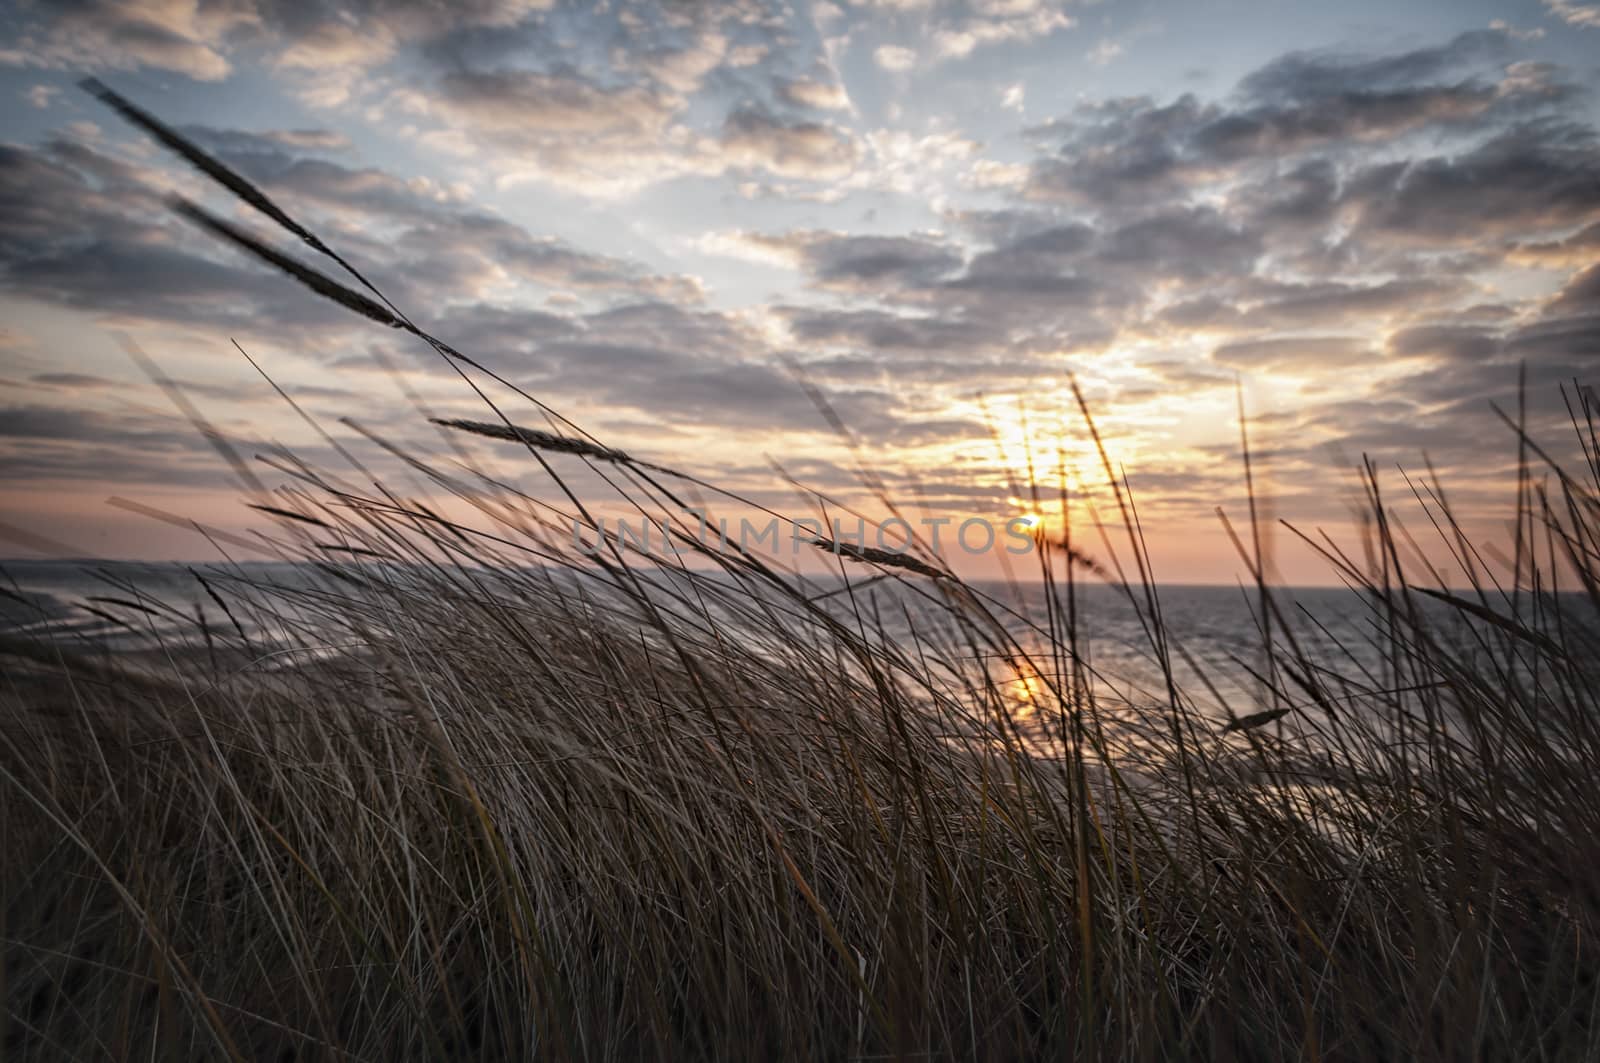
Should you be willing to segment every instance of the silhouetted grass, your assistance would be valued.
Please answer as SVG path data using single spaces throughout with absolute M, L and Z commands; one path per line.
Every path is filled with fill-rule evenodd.
M 0 824 L 5 1058 L 932 1058 L 1571 1059 L 1595 1057 L 1600 651 L 1600 473 L 1589 392 L 1577 392 L 1586 469 L 1534 476 L 1543 453 L 1525 439 L 1507 584 L 1498 586 L 1434 482 L 1413 491 L 1471 587 L 1444 587 L 1409 559 L 1409 532 L 1367 468 L 1368 538 L 1358 559 L 1307 535 L 1365 607 L 1366 644 L 1331 654 L 1304 648 L 1308 618 L 1266 580 L 1259 545 L 1240 545 L 1259 619 L 1262 696 L 1219 718 L 1179 676 L 1189 654 L 1165 623 L 1126 486 L 1105 460 L 1128 540 L 1094 561 L 1071 538 L 1035 555 L 1048 615 L 1032 623 L 916 555 L 853 554 L 839 577 L 899 584 L 905 623 L 881 617 L 856 582 L 841 592 L 684 527 L 670 472 L 563 431 L 474 422 L 473 432 L 607 469 L 606 491 L 676 530 L 685 553 L 575 549 L 572 523 L 594 527 L 571 481 L 544 463 L 567 501 L 551 506 L 474 470 L 413 459 L 413 468 L 480 514 L 470 526 L 362 479 L 362 488 L 282 454 L 271 460 L 290 485 L 253 504 L 275 523 L 265 540 L 324 577 L 262 584 L 243 571 L 205 583 L 227 625 L 198 620 L 138 666 L 80 651 L 68 639 L 9 643 L 0 725 Z M 1095 626 L 1074 580 L 1087 562 L 1119 588 L 1142 621 L 1164 688 L 1151 699 L 1110 696 L 1082 652 Z M 105 614 L 140 629 L 164 608 L 134 587 L 99 600 Z M 200 151 L 163 126 L 161 139 L 198 164 Z

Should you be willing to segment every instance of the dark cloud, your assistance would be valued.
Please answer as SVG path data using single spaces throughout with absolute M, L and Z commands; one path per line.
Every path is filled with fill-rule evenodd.
M 543 345 L 535 356 L 518 366 L 517 378 L 548 394 L 553 387 L 588 404 L 614 408 L 630 408 L 668 423 L 708 424 L 752 430 L 826 431 L 826 422 L 798 383 L 774 364 L 742 358 L 709 358 L 686 340 L 692 329 L 681 335 L 656 334 L 653 343 L 631 343 L 609 337 L 555 342 Z M 879 390 L 830 392 L 829 403 L 865 436 L 874 437 L 895 426 L 895 401 Z
M 1394 138 L 1425 129 L 1433 136 L 1485 128 L 1493 122 L 1572 100 L 1577 90 L 1556 80 L 1551 68 L 1510 62 L 1513 40 L 1502 30 L 1469 31 L 1445 45 L 1389 56 L 1369 57 L 1329 52 L 1297 52 L 1281 57 L 1245 78 L 1238 91 L 1242 105 L 1202 126 L 1190 142 L 1200 155 L 1221 161 L 1260 157 L 1323 145 L 1344 146 Z
M 1415 326 L 1397 331 L 1389 337 L 1388 347 L 1392 354 L 1402 357 L 1424 357 L 1439 362 L 1462 363 L 1480 363 L 1497 359 L 1503 350 L 1503 338 L 1499 333 L 1482 327 L 1458 324 Z
M 1162 381 L 1183 392 L 1189 392 L 1224 386 L 1232 387 L 1237 378 L 1236 373 L 1220 370 L 1211 364 L 1188 359 L 1175 360 L 1158 360 L 1145 362 L 1142 367 L 1153 373 Z
M 1328 456 L 1335 455 L 1346 464 L 1363 452 L 1379 462 L 1421 467 L 1424 453 L 1451 488 L 1453 501 L 1479 509 L 1499 501 L 1516 459 L 1516 434 L 1493 413 L 1496 406 L 1509 417 L 1523 417 L 1531 435 L 1559 460 L 1575 449 L 1570 410 L 1562 394 L 1591 381 L 1600 351 L 1600 315 L 1573 313 L 1557 298 L 1535 319 L 1507 328 L 1493 321 L 1420 324 L 1394 332 L 1388 339 L 1389 355 L 1415 367 L 1409 374 L 1388 378 L 1374 397 L 1301 407 L 1270 418 L 1270 427 L 1284 437 L 1304 441 L 1280 452 L 1280 474 L 1309 487 Z
M 585 42 L 564 50 L 551 48 L 551 41 L 509 54 L 474 49 L 470 60 L 458 52 L 440 70 L 436 84 L 404 96 L 405 107 L 440 124 L 431 135 L 445 146 L 491 149 L 488 160 L 504 172 L 561 184 L 591 195 L 630 192 L 650 184 L 686 175 L 713 177 L 732 171 L 751 171 L 807 181 L 835 180 L 850 174 L 862 157 L 862 147 L 851 130 L 834 123 L 777 113 L 772 104 L 810 112 L 841 109 L 848 103 L 836 82 L 770 74 L 751 80 L 729 67 L 736 38 L 755 32 L 767 44 L 785 36 L 784 20 L 754 5 L 742 12 L 734 5 L 632 10 L 614 17 L 595 8 L 580 17 L 591 22 Z M 598 63 L 574 64 L 567 55 L 609 35 L 617 42 Z M 720 122 L 708 123 L 700 113 L 721 114 Z
M 81 239 L 87 230 L 113 228 L 128 239 L 154 235 L 146 218 L 160 209 L 160 199 L 141 174 L 132 167 L 73 142 L 56 139 L 37 149 L 0 143 L 0 223 L 5 239 L 1 243 L 13 257 L 22 247 L 42 245 L 74 237 Z
M 547 343 L 574 338 L 583 332 L 583 324 L 571 316 L 519 307 L 473 304 L 453 307 L 441 314 L 434 323 L 434 331 L 458 349 L 498 365 L 519 370 Z M 439 365 L 432 349 L 409 348 L 414 357 L 430 366 Z
M 1340 177 L 1337 167 L 1327 158 L 1311 158 L 1261 182 L 1254 191 L 1262 195 L 1250 197 L 1245 213 L 1252 224 L 1271 231 L 1299 233 L 1325 225 L 1333 220 L 1338 204 Z
M 1188 330 L 1236 329 L 1242 321 L 1244 314 L 1231 298 L 1217 294 L 1205 295 L 1169 304 L 1157 313 L 1156 320 L 1168 328 Z
M 460 349 L 481 356 L 537 395 L 613 410 L 627 409 L 667 425 L 718 424 L 750 431 L 826 431 L 826 421 L 759 332 L 730 314 L 658 301 L 636 303 L 580 315 L 560 315 L 516 309 L 462 308 L 443 317 L 437 330 Z M 821 375 L 843 385 L 828 391 L 827 400 L 866 439 L 903 441 L 902 422 L 916 417 L 877 380 L 836 378 L 824 371 Z M 444 367 L 417 350 L 415 364 L 442 372 Z
M 697 301 L 702 296 L 697 283 L 685 276 L 660 276 L 635 263 L 582 250 L 554 238 L 533 235 L 519 225 L 464 205 L 458 197 L 429 182 L 402 179 L 373 167 L 355 168 L 322 159 L 248 150 L 222 152 L 223 159 L 273 195 L 291 202 L 325 208 L 342 228 L 363 230 L 370 236 L 383 236 L 367 246 L 376 257 L 390 257 L 400 251 L 407 263 L 401 275 L 418 284 L 424 280 L 454 298 L 473 293 L 481 283 L 505 273 L 553 288 Z
M 1546 313 L 1555 316 L 1600 314 L 1600 263 L 1589 266 L 1571 277 L 1554 299 L 1547 305 Z
M 1236 320 L 1239 325 L 1254 328 L 1299 328 L 1337 325 L 1357 320 L 1372 326 L 1395 317 L 1411 317 L 1469 295 L 1472 289 L 1458 278 L 1447 276 L 1438 278 L 1397 278 L 1374 284 L 1328 281 L 1301 284 L 1257 283 L 1239 299 L 1244 307 Z
M 1057 149 L 1034 163 L 1024 190 L 1027 198 L 1105 208 L 1141 207 L 1156 199 L 1186 199 L 1199 188 L 1234 179 L 1244 164 L 1284 164 L 1300 154 L 1336 152 L 1348 156 L 1371 144 L 1399 142 L 1413 134 L 1440 136 L 1470 134 L 1562 107 L 1577 98 L 1578 90 L 1556 79 L 1552 68 L 1507 62 L 1511 39 L 1500 30 L 1465 34 L 1446 46 L 1375 58 L 1333 53 L 1293 53 L 1245 77 L 1232 100 L 1206 103 L 1189 94 L 1165 104 L 1146 98 L 1128 98 L 1084 104 L 1066 118 L 1032 128 L 1032 135 Z M 1328 159 L 1295 162 L 1283 182 L 1295 185 L 1263 209 L 1268 217 L 1319 221 L 1326 217 L 1336 176 Z
M 0 438 L 82 442 L 123 447 L 140 447 L 167 450 L 188 450 L 201 441 L 191 438 L 195 434 L 177 430 L 170 423 L 154 427 L 144 418 L 122 418 L 111 415 L 36 405 L 12 405 L 0 409 Z
M 896 236 L 857 235 L 841 232 L 802 230 L 781 235 L 741 234 L 739 239 L 752 247 L 793 259 L 810 278 L 821 286 L 843 290 L 871 290 L 882 291 L 924 286 L 952 273 L 962 264 L 961 248 L 942 239 L 918 235 Z
M 1591 313 L 1541 321 L 1514 331 L 1507 335 L 1505 350 L 1511 358 L 1523 361 L 1543 380 L 1570 383 L 1575 377 L 1589 383 L 1594 380 L 1596 364 L 1600 364 L 1600 314 Z
M 101 376 L 74 372 L 36 374 L 29 378 L 30 382 L 48 387 L 71 388 L 98 388 L 114 386 L 114 382 Z
M 1275 371 L 1297 371 L 1348 368 L 1370 364 L 1381 357 L 1364 338 L 1333 336 L 1309 336 L 1247 340 L 1225 344 L 1216 348 L 1212 355 L 1214 362 L 1236 369 L 1266 372 Z
M 1531 242 L 1518 244 L 1512 249 L 1510 257 L 1516 262 L 1538 265 L 1570 266 L 1600 259 L 1600 220 L 1562 239 Z
M 1519 237 L 1592 223 L 1600 213 L 1600 147 L 1591 128 L 1554 120 L 1513 126 L 1458 157 L 1436 156 L 1412 162 L 1373 165 L 1351 177 L 1344 202 L 1359 211 L 1359 225 L 1364 235 L 1448 245 L 1499 236 Z
M 786 320 L 795 339 L 806 346 L 825 346 L 840 345 L 854 348 L 917 354 L 971 350 L 992 339 L 981 326 L 974 323 L 923 316 L 914 316 L 879 310 L 839 310 L 780 306 L 777 310 Z
M 1001 279 L 1024 285 L 1033 277 L 1058 276 L 1079 266 L 1096 238 L 1095 230 L 1082 222 L 1027 231 L 1017 232 L 1008 240 L 974 257 L 966 273 L 966 280 Z
M 1218 163 L 1296 152 L 1308 147 L 1393 138 L 1425 127 L 1437 129 L 1480 119 L 1501 99 L 1498 90 L 1492 85 L 1464 84 L 1456 86 L 1416 88 L 1389 91 L 1353 90 L 1331 97 L 1299 102 L 1294 106 L 1262 106 L 1223 115 L 1197 129 L 1188 144 L 1199 158 Z
M 886 442 L 896 445 L 913 447 L 936 444 L 947 444 L 953 441 L 988 442 L 991 437 L 990 428 L 980 422 L 968 419 L 941 417 L 922 418 L 902 416 L 898 421 L 892 422 L 881 436 Z
M 1082 348 L 1100 345 L 1138 316 L 1139 309 L 1158 286 L 1171 292 L 1229 277 L 1249 276 L 1261 251 L 1260 238 L 1211 208 L 1183 208 L 1157 212 L 1122 224 L 1097 228 L 1081 222 L 1046 224 L 1033 231 L 1020 230 L 1017 221 L 1010 222 L 1012 239 L 972 256 L 964 270 L 929 289 L 906 293 L 906 298 L 977 328 L 997 342 L 1022 342 L 1031 347 Z
M 859 147 L 848 133 L 836 127 L 814 121 L 786 121 L 755 107 L 744 107 L 729 113 L 722 127 L 719 139 L 727 158 L 737 165 L 758 167 L 782 176 L 821 180 L 843 177 L 853 169 L 860 156 Z
M 114 413 L 40 405 L 13 405 L 0 408 L 0 481 L 82 480 L 223 486 L 228 482 L 220 470 L 221 463 L 202 436 L 179 419 L 155 414 Z
M 81 144 L 55 140 L 38 149 L 0 145 L 0 290 L 65 307 L 146 320 L 224 328 L 237 335 L 305 338 L 316 332 L 350 326 L 348 313 L 206 238 L 174 217 L 164 204 L 158 178 Z
M 236 0 L 197 4 L 165 0 L 135 5 L 114 0 L 74 0 L 70 3 L 41 5 L 22 26 L 15 49 L 38 64 L 125 69 L 143 66 L 177 72 L 199 80 L 219 80 L 234 69 L 230 56 L 247 47 L 267 48 L 280 65 L 306 70 L 367 66 L 389 59 L 399 48 L 429 40 L 460 26 L 510 27 L 544 4 L 515 0 L 465 0 L 447 5 L 428 0 L 362 0 L 334 3 L 317 0 Z
M 1500 29 L 1463 33 L 1446 44 L 1392 55 L 1372 57 L 1327 51 L 1295 51 L 1276 59 L 1245 78 L 1240 87 L 1243 95 L 1254 99 L 1303 101 L 1336 97 L 1353 92 L 1403 89 L 1509 56 L 1512 39 Z
M 230 158 L 291 210 L 323 211 L 343 228 L 366 230 L 355 242 L 367 269 L 450 342 L 498 367 L 541 395 L 664 418 L 769 429 L 817 430 L 826 426 L 808 397 L 780 366 L 763 335 L 730 314 L 704 310 L 699 285 L 547 239 L 378 171 L 288 155 L 271 145 L 230 143 Z M 351 349 L 350 340 L 372 332 L 342 310 L 176 222 L 162 205 L 152 176 L 86 148 L 59 143 L 40 149 L 5 148 L 0 154 L 0 287 L 15 295 L 99 313 L 270 338 L 319 336 L 324 349 Z M 147 455 L 185 444 L 183 435 L 154 435 L 101 418 L 78 421 L 65 409 L 39 407 L 9 411 L 10 454 L 38 475 L 70 475 L 73 462 L 92 467 L 92 445 L 134 448 Z M 824 284 L 889 284 L 909 278 L 931 279 L 959 265 L 959 257 L 931 239 L 863 238 L 841 242 L 823 238 L 803 248 Z M 473 302 L 490 271 L 565 292 L 600 292 L 613 301 L 559 312 Z M 902 430 L 898 403 L 878 388 L 845 387 L 829 400 L 869 438 L 924 439 L 928 431 Z M 35 383 L 77 390 L 91 385 L 83 374 L 40 374 Z M 250 396 L 235 390 L 185 386 L 199 398 L 248 403 Z M 322 399 L 348 402 L 349 392 L 317 384 Z M 443 369 L 415 344 L 412 366 Z
M 594 84 L 573 68 L 564 67 L 548 72 L 508 69 L 493 71 L 456 71 L 445 74 L 438 83 L 437 103 L 449 117 L 471 121 L 477 131 L 504 135 L 520 147 L 551 142 L 569 146 L 573 140 L 594 142 L 657 139 L 681 105 L 671 95 L 649 87 L 623 85 L 609 88 Z
M 1204 163 L 1184 155 L 1184 137 L 1219 112 L 1214 106 L 1202 105 L 1193 95 L 1187 95 L 1170 104 L 1158 105 L 1147 99 L 1121 99 L 1083 106 L 1070 121 L 1034 129 L 1034 134 L 1043 138 L 1062 131 L 1067 137 L 1056 153 L 1034 163 L 1023 191 L 1027 199 L 1043 201 L 1062 201 L 1090 205 L 1145 205 L 1156 199 L 1182 197 L 1188 183 L 1203 174 Z
M 1545 231 L 1552 239 L 1518 245 L 1524 259 L 1568 263 L 1586 247 L 1600 211 L 1600 173 L 1590 128 L 1568 116 L 1573 93 L 1551 68 L 1513 61 L 1513 41 L 1497 30 L 1386 58 L 1311 52 L 1288 56 L 1251 75 L 1228 101 L 1120 99 L 1084 105 L 1064 119 L 1029 131 L 1049 152 L 1038 160 L 1016 206 L 949 215 L 982 244 L 959 271 L 937 280 L 896 272 L 894 287 L 869 290 L 918 311 L 916 333 L 856 309 L 794 317 L 797 338 L 839 342 L 856 350 L 888 349 L 882 338 L 924 336 L 932 378 L 943 379 L 941 338 L 958 338 L 974 352 L 1020 342 L 1035 351 L 1144 336 L 1182 342 L 1188 329 L 1210 332 L 1212 361 L 1221 368 L 1307 375 L 1329 381 L 1353 368 L 1395 370 L 1475 360 L 1477 385 L 1514 378 L 1517 358 L 1539 358 L 1570 367 L 1574 355 L 1593 350 L 1594 274 L 1577 275 L 1535 322 L 1507 331 L 1504 324 L 1527 308 L 1480 302 L 1507 257 L 1487 239 Z M 1229 376 L 1169 361 L 1156 370 L 1169 381 L 1203 388 Z M 870 358 L 843 358 L 829 371 L 868 380 L 876 368 Z
M 351 149 L 350 141 L 341 133 L 324 129 L 307 129 L 252 131 L 225 129 L 199 125 L 188 125 L 179 130 L 182 134 L 214 154 L 242 155 L 261 154 L 276 155 L 286 151 L 342 153 Z
M 1080 220 L 1067 217 L 1060 211 L 1052 208 L 1013 206 L 996 209 L 951 209 L 946 212 L 947 218 L 984 244 L 996 247 L 1014 242 L 1037 232 L 1064 226 L 1070 228 L 1085 224 Z
M 671 177 L 753 167 L 791 178 L 831 179 L 849 172 L 860 152 L 853 134 L 837 126 L 776 116 L 767 106 L 836 111 L 848 104 L 835 78 L 819 78 L 819 53 L 808 14 L 767 0 L 737 0 L 716 4 L 558 5 L 552 0 L 338 0 L 227 0 L 197 5 L 174 0 L 134 5 L 115 0 L 78 0 L 19 11 L 20 32 L 15 47 L 0 51 L 7 63 L 79 69 L 155 67 L 210 81 L 228 77 L 237 61 L 252 59 L 281 76 L 287 89 L 318 108 L 360 103 L 425 127 L 411 133 L 504 174 L 546 180 L 593 195 L 631 191 Z M 339 149 L 338 137 L 317 130 L 246 133 L 199 130 L 200 140 L 236 151 L 267 150 L 274 144 L 302 151 Z M 692 104 L 709 102 L 724 119 L 720 132 L 702 123 Z M 763 60 L 759 72 L 745 73 L 753 54 Z
M 1167 211 L 1126 224 L 1103 235 L 1096 263 L 1137 268 L 1152 276 L 1193 278 L 1220 274 L 1247 275 L 1253 271 L 1253 262 L 1263 249 L 1260 235 L 1238 227 L 1216 211 L 1205 206 Z
M 305 335 L 316 330 L 342 332 L 357 326 L 345 311 L 225 249 L 171 216 L 163 203 L 157 177 L 80 144 L 55 140 L 41 148 L 0 147 L 0 289 L 80 309 L 190 325 L 219 326 L 244 335 Z M 699 301 L 704 295 L 692 278 L 657 275 L 639 264 L 589 252 L 459 204 L 426 184 L 403 181 L 383 171 L 294 156 L 275 150 L 224 154 L 225 159 L 279 200 L 314 222 L 329 219 L 348 234 L 342 242 L 402 302 L 416 310 L 477 297 L 489 286 L 512 278 L 554 290 L 629 299 Z

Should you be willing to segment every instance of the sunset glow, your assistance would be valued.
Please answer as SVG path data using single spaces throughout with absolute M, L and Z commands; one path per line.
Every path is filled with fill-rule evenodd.
M 481 402 L 431 350 L 322 302 L 174 217 L 162 199 L 177 191 L 252 227 L 257 222 L 76 86 L 89 73 L 138 101 L 310 221 L 432 331 L 607 443 L 714 479 L 757 505 L 802 514 L 812 504 L 773 471 L 878 517 L 887 516 L 856 472 L 864 454 L 896 502 L 952 519 L 1059 521 L 1061 486 L 1083 503 L 1073 520 L 1118 520 L 1105 465 L 1128 483 L 1160 574 L 1178 581 L 1232 582 L 1240 566 L 1215 511 L 1247 520 L 1238 408 L 1248 411 L 1257 495 L 1275 519 L 1344 530 L 1353 467 L 1422 469 L 1425 453 L 1468 518 L 1506 502 L 1516 449 L 1489 406 L 1516 407 L 1518 367 L 1526 364 L 1530 426 L 1567 441 L 1562 395 L 1597 353 L 1600 227 L 1592 7 L 1568 3 L 1308 5 L 1292 18 L 1263 18 L 1264 3 L 848 3 L 574 6 L 517 0 L 452 6 L 98 3 L 20 6 L 4 14 L 0 251 L 0 508 L 14 540 L 0 552 L 182 558 L 208 555 L 208 543 L 104 502 L 117 495 L 236 532 L 252 525 L 230 467 L 126 353 L 128 336 L 247 459 L 278 443 L 321 463 L 339 457 L 271 385 L 363 457 L 390 467 L 342 417 L 383 438 L 448 453 L 422 415 L 475 416 Z M 542 498 L 560 495 L 513 454 L 472 446 L 499 475 Z M 1285 580 L 1328 581 L 1317 557 L 1286 542 L 1275 557 Z M 1107 451 L 1091 440 L 1071 383 L 1078 383 Z M 494 385 L 490 397 L 532 419 L 529 403 Z M 1047 514 L 1022 501 L 1031 467 Z

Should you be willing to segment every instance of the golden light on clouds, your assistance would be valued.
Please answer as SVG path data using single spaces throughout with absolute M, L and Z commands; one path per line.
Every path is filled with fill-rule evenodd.
M 810 506 L 819 494 L 885 519 L 879 492 L 953 521 L 1038 516 L 1052 529 L 1062 487 L 1090 514 L 1116 522 L 1115 478 L 1179 574 L 1226 581 L 1236 562 L 1214 516 L 1245 504 L 1236 391 L 1251 422 L 1256 480 L 1287 520 L 1342 521 L 1342 470 L 1369 452 L 1390 468 L 1432 461 L 1473 511 L 1505 490 L 1508 463 L 1486 403 L 1515 404 L 1518 366 L 1527 366 L 1532 424 L 1560 430 L 1559 386 L 1586 372 L 1597 343 L 1593 262 L 1600 226 L 1594 111 L 1581 90 L 1581 25 L 1556 20 L 1545 34 L 1481 25 L 1442 3 L 1385 10 L 1411 48 L 1349 47 L 1331 14 L 1308 14 L 1291 39 L 1213 11 L 1179 33 L 1108 10 L 1092 37 L 1123 49 L 1102 71 L 1078 61 L 1095 46 L 1069 21 L 959 3 L 928 5 L 914 20 L 878 6 L 810 11 L 756 3 L 760 17 L 709 4 L 659 19 L 597 7 L 555 16 L 539 5 L 492 5 L 450 17 L 417 9 L 374 50 L 327 49 L 370 15 L 303 25 L 262 17 L 248 46 L 209 24 L 172 22 L 184 47 L 114 49 L 126 7 L 94 4 L 68 19 L 42 7 L 18 15 L 32 50 L 0 67 L 15 99 L 0 176 L 17 201 L 0 226 L 4 491 L 17 518 L 68 537 L 95 529 L 91 503 L 106 482 L 203 499 L 197 517 L 238 512 L 227 475 L 105 337 L 127 329 L 244 452 L 281 442 L 323 459 L 334 453 L 232 349 L 237 339 L 309 416 L 343 440 L 345 418 L 392 442 L 414 441 L 425 414 L 481 416 L 480 400 L 425 346 L 369 327 L 182 224 L 162 204 L 170 189 L 204 200 L 211 186 L 97 107 L 73 83 L 81 69 L 99 71 L 324 234 L 435 333 L 501 377 L 492 397 L 531 417 L 528 395 L 619 448 L 683 466 L 765 507 Z M 1182 85 L 1170 81 L 1178 41 L 1227 40 L 1229 59 Z M 328 51 L 350 67 L 331 94 L 301 80 L 305 57 Z M 559 499 L 555 484 L 503 457 L 495 469 L 532 495 Z M 586 66 L 553 61 L 588 40 L 607 41 Z M 1083 390 L 1106 451 L 1103 461 L 1071 390 Z

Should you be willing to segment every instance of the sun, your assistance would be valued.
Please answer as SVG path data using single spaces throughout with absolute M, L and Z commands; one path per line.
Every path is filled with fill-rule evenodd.
M 1011 519 L 1016 525 L 1029 530 L 1036 530 L 1042 527 L 1044 523 L 1044 517 L 1039 514 L 1026 511 Z

